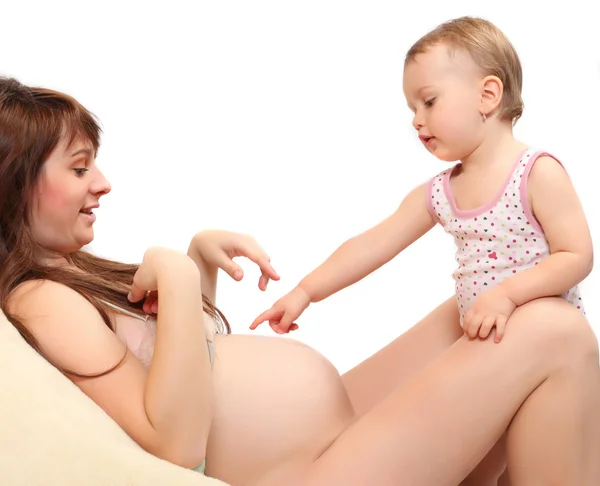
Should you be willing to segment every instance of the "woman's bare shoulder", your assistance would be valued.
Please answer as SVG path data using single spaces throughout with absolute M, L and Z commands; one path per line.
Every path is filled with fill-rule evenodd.
M 122 358 L 124 351 L 124 345 L 106 324 L 97 309 L 82 295 L 65 285 L 49 280 L 34 280 L 25 282 L 17 287 L 11 295 L 7 304 L 7 310 L 16 317 L 36 339 L 46 356 L 58 366 L 84 374 L 93 374 L 103 369 L 108 369 Z

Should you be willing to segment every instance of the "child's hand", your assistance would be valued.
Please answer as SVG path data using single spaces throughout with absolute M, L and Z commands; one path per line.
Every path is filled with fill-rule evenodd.
M 473 339 L 478 336 L 486 340 L 494 326 L 496 329 L 494 342 L 500 342 L 505 333 L 506 324 L 510 316 L 516 308 L 516 304 L 510 299 L 501 285 L 497 285 L 481 294 L 466 314 L 463 321 L 463 330 L 466 335 Z
M 274 332 L 281 334 L 285 334 L 298 329 L 298 325 L 295 322 L 310 304 L 310 297 L 301 287 L 297 287 L 278 300 L 271 308 L 265 311 L 253 321 L 250 327 L 251 331 L 255 329 L 262 323 L 267 321 Z

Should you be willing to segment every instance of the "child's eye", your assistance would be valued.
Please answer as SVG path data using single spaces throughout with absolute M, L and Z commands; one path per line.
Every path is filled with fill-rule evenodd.
M 435 98 L 431 98 L 425 101 L 425 103 L 424 103 L 426 107 L 430 107 L 433 106 L 436 98 L 434 97 Z
M 77 177 L 83 177 L 85 173 L 86 172 L 90 169 L 86 168 L 77 168 L 72 170 L 76 171 L 75 172 Z

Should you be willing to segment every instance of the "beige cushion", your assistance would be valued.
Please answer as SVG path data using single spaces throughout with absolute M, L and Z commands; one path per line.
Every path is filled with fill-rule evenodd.
M 144 451 L 99 407 L 72 383 L 29 347 L 0 310 L 0 483 L 4 486 L 46 486 L 50 485 L 71 486 L 169 485 L 196 486 L 225 486 L 221 482 L 161 460 Z

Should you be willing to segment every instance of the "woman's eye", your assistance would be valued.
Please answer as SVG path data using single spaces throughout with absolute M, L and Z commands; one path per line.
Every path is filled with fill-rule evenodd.
M 90 169 L 84 168 L 78 168 L 74 169 L 75 172 L 77 177 L 83 177 L 83 175 Z

